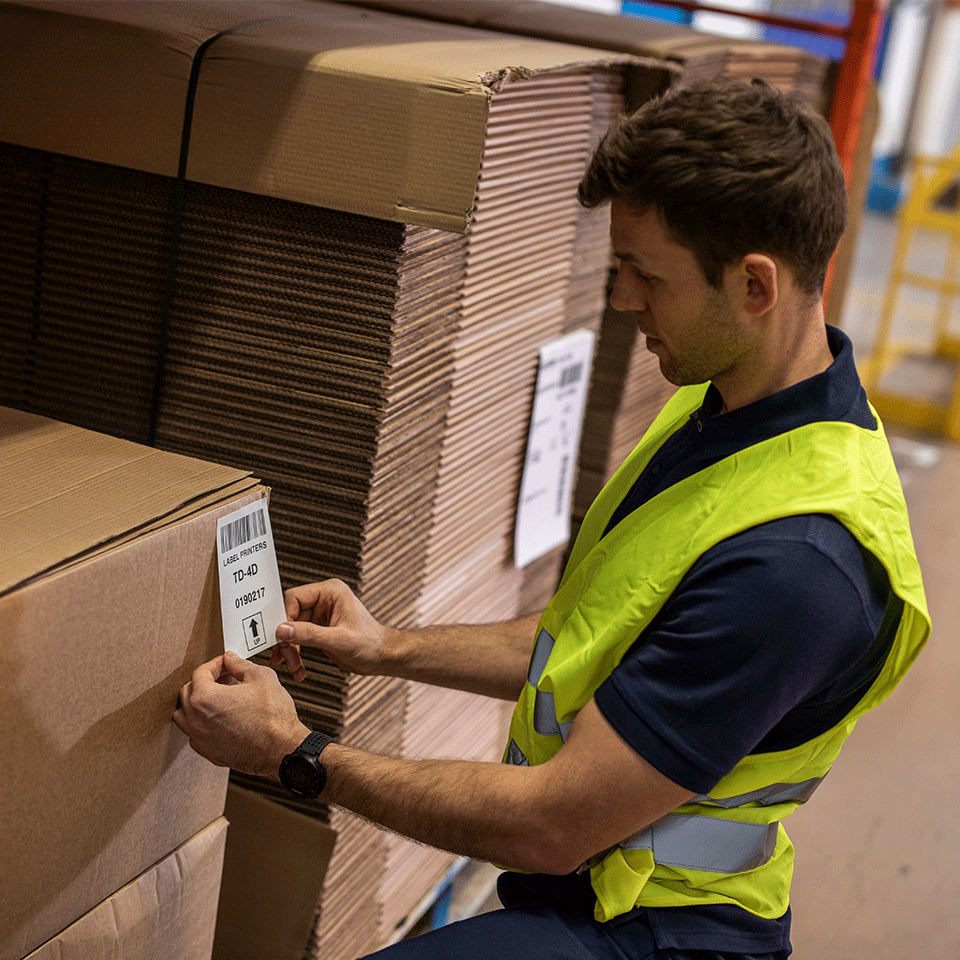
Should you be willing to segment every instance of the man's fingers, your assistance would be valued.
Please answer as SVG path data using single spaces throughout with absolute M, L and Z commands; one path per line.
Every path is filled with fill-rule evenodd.
M 334 616 L 334 611 L 339 605 L 357 599 L 348 585 L 339 579 L 331 579 L 325 581 L 301 585 L 287 590 L 284 595 L 285 608 L 288 619 L 292 621 L 311 620 L 318 622 L 329 622 Z
M 319 592 L 320 584 L 307 584 L 288 589 L 284 595 L 285 609 L 287 617 L 292 620 L 309 619 L 319 599 Z
M 222 658 L 223 676 L 231 678 L 237 681 L 243 682 L 248 679 L 252 679 L 258 670 L 258 666 L 241 657 L 233 651 L 227 651 Z
M 173 720 L 177 727 L 185 734 L 189 735 L 187 727 L 186 715 L 182 705 L 178 705 L 173 716 Z
M 182 732 L 189 737 L 193 737 L 193 731 L 196 721 L 194 706 L 192 700 L 194 693 L 193 681 L 189 681 L 182 687 L 177 706 L 173 716 L 173 721 Z
M 217 682 L 224 673 L 224 656 L 221 655 L 201 665 L 194 670 L 190 682 L 183 688 L 194 684 L 200 688 L 208 684 Z
M 174 720 L 179 728 L 185 733 L 188 733 L 188 728 L 191 721 L 187 711 L 191 709 L 192 681 L 188 681 L 181 689 L 177 706 L 174 716 Z
M 280 644 L 278 648 L 280 656 L 285 663 L 290 674 L 296 682 L 300 682 L 305 678 L 306 670 L 302 660 L 299 647 L 292 644 Z

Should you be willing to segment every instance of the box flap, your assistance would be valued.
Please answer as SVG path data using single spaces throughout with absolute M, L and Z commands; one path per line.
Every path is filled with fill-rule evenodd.
M 215 907 L 220 881 L 227 827 L 227 819 L 220 817 L 155 865 L 78 919 L 58 935 L 29 954 L 24 960 L 115 960 L 119 957 L 135 957 L 139 960 L 160 960 L 175 957 L 179 960 L 204 960 L 209 957 L 215 922 Z
M 0 562 L 0 595 L 68 561 L 89 556 L 93 550 L 181 519 L 213 502 L 236 496 L 239 491 L 258 482 L 244 471 L 165 452 L 23 412 L 0 408 L 0 474 L 5 478 L 7 493 L 0 511 L 0 540 L 5 546 Z
M 333 829 L 315 818 L 284 806 L 263 795 L 230 783 L 224 813 L 230 824 L 227 841 L 212 960 L 300 960 L 305 955 L 336 837 Z M 251 911 L 251 887 L 271 891 L 270 897 L 258 897 L 257 911 Z

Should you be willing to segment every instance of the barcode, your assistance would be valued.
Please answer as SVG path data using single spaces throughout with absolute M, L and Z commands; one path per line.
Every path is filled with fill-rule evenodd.
M 578 382 L 581 379 L 583 370 L 583 363 L 579 362 L 562 370 L 560 374 L 560 381 L 559 386 L 562 388 L 570 384 Z
M 220 545 L 221 553 L 226 553 L 256 537 L 266 536 L 266 527 L 263 508 L 262 508 L 241 517 L 222 527 L 220 531 Z

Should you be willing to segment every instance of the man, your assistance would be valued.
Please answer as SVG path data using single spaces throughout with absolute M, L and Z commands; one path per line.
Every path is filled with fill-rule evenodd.
M 505 624 L 398 631 L 377 623 L 343 584 L 331 582 L 291 589 L 275 655 L 300 678 L 299 644 L 319 647 L 348 672 L 395 675 L 518 701 L 503 764 L 397 760 L 318 740 L 304 728 L 273 670 L 225 656 L 199 668 L 184 689 L 175 719 L 199 752 L 217 764 L 281 779 L 322 798 L 422 842 L 506 867 L 498 889 L 507 908 L 389 948 L 383 958 L 491 957 L 782 958 L 789 954 L 791 844 L 779 823 L 811 795 L 858 717 L 891 692 L 927 639 L 929 623 L 902 496 L 885 438 L 857 378 L 849 340 L 823 323 L 822 292 L 828 262 L 846 223 L 845 185 L 828 126 L 811 108 L 761 82 L 722 81 L 675 89 L 611 128 L 580 185 L 581 203 L 611 203 L 611 238 L 620 266 L 611 303 L 633 314 L 665 377 L 680 388 L 588 513 L 558 591 L 541 617 Z

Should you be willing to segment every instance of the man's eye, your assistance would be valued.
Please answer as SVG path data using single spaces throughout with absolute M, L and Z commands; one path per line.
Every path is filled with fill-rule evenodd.
M 647 284 L 651 284 L 656 282 L 656 277 L 646 273 L 641 270 L 632 262 L 627 260 L 621 260 L 619 264 L 620 269 L 628 271 L 637 279 Z

